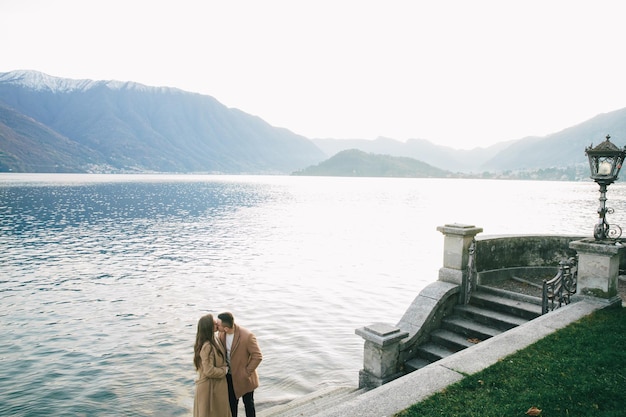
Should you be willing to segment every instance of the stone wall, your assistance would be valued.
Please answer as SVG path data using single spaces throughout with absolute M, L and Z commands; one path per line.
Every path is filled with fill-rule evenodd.
M 569 246 L 570 242 L 582 239 L 582 236 L 542 235 L 503 235 L 499 236 L 476 236 L 475 260 L 476 270 L 479 274 L 489 271 L 496 271 L 510 269 L 528 268 L 537 270 L 541 268 L 556 269 L 560 261 L 576 256 L 576 251 Z

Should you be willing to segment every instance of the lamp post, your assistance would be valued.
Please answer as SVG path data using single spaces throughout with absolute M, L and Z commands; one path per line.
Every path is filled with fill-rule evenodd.
M 606 208 L 606 193 L 608 185 L 616 181 L 626 155 L 626 147 L 622 150 L 609 141 L 610 137 L 608 134 L 606 140 L 594 148 L 590 145 L 585 151 L 589 161 L 591 174 L 590 178 L 594 180 L 600 187 L 600 205 L 598 209 L 599 220 L 594 229 L 594 236 L 596 240 L 615 239 L 619 239 L 622 233 L 622 228 L 616 225 L 609 226 L 604 215 L 613 213 L 613 208 Z

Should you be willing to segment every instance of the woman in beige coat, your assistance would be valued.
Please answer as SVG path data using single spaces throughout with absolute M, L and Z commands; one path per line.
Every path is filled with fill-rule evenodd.
M 198 373 L 194 402 L 193 417 L 231 417 L 226 376 L 228 369 L 225 352 L 221 342 L 215 336 L 215 324 L 212 314 L 207 314 L 199 319 L 196 340 L 194 348 L 194 364 Z

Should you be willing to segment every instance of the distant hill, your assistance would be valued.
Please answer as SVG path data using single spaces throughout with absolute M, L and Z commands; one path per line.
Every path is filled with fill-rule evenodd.
M 503 170 L 512 169 L 523 170 L 553 167 L 564 167 L 588 163 L 584 150 L 593 143 L 594 147 L 605 140 L 606 135 L 610 134 L 612 142 L 622 148 L 626 143 L 626 108 L 602 114 L 587 121 L 543 137 L 528 137 L 517 141 L 501 151 L 492 158 L 484 163 L 482 167 L 486 170 Z
M 408 157 L 426 162 L 442 169 L 457 172 L 474 172 L 480 170 L 483 164 L 493 158 L 501 151 L 514 142 L 503 142 L 487 148 L 477 148 L 470 150 L 460 150 L 434 144 L 424 139 L 410 139 L 405 142 L 382 137 L 374 140 L 356 139 L 311 139 L 329 157 L 341 151 L 349 149 L 359 149 L 369 153 Z
M 486 148 L 477 148 L 469 150 L 459 150 L 437 145 L 423 139 L 411 139 L 405 142 L 387 138 L 379 138 L 375 140 L 353 139 L 313 139 L 314 143 L 329 157 L 340 151 L 348 149 L 359 149 L 366 152 L 414 158 L 443 169 L 458 172 L 470 173 L 549 169 L 554 168 L 568 168 L 588 164 L 584 149 L 592 144 L 596 145 L 603 141 L 608 133 L 612 136 L 611 141 L 620 147 L 626 144 L 626 108 L 602 114 L 587 121 L 543 137 L 528 137 L 511 141 L 502 142 Z
M 283 128 L 273 127 L 261 119 L 238 110 L 226 107 L 212 97 L 169 88 L 148 87 L 137 83 L 109 81 L 71 80 L 54 77 L 34 71 L 15 71 L 0 74 L 0 169 L 4 171 L 27 172 L 92 172 L 147 171 L 173 172 L 252 173 L 285 174 L 320 161 L 326 156 L 308 139 Z
M 434 177 L 438 178 L 455 176 L 451 172 L 439 169 L 423 162 L 410 158 L 368 153 L 355 149 L 340 152 L 330 158 L 316 165 L 293 173 L 293 175 L 310 176 L 330 176 L 353 177 L 398 177 L 429 178 Z

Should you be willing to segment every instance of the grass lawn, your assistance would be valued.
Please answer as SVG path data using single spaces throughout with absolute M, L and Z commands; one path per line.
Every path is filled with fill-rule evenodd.
M 423 416 L 474 416 L 478 417 L 489 416 L 524 417 L 531 406 L 541 410 L 538 415 L 543 417 L 562 416 L 626 416 L 626 308 L 619 307 L 601 310 L 548 336 L 532 345 L 509 356 L 485 370 L 470 376 L 398 414 L 403 417 Z

